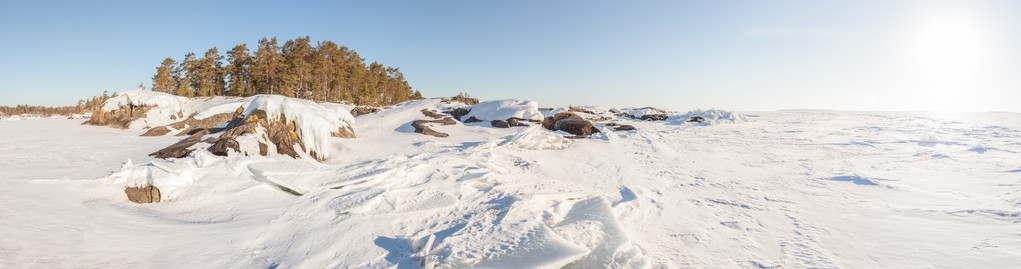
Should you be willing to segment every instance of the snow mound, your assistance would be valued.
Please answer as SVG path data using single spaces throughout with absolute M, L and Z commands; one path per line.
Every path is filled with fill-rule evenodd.
M 149 91 L 139 88 L 139 89 L 124 91 L 109 99 L 104 104 L 103 109 L 107 111 L 115 110 L 127 105 L 136 106 L 156 106 L 162 109 L 170 110 L 183 113 L 186 105 L 190 100 L 189 98 L 158 92 Z
M 461 119 L 466 119 L 472 117 L 485 121 L 500 120 L 505 120 L 512 117 L 530 120 L 543 120 L 543 114 L 539 112 L 538 105 L 535 101 L 519 99 L 504 99 L 502 100 L 496 100 L 481 102 L 470 107 L 470 112 Z
M 674 123 L 680 124 L 685 122 L 692 117 L 700 116 L 706 119 L 705 125 L 713 125 L 723 123 L 735 123 L 746 122 L 747 118 L 743 115 L 730 111 L 713 109 L 705 110 L 698 109 L 682 114 L 669 114 L 670 119 L 674 121 Z
M 494 148 L 500 146 L 511 146 L 528 150 L 559 150 L 567 148 L 572 142 L 571 140 L 566 138 L 560 134 L 548 131 L 543 128 L 539 125 L 533 125 L 525 130 L 514 135 L 496 140 L 482 145 L 483 148 Z
M 326 105 L 307 100 L 286 97 L 278 95 L 256 95 L 245 106 L 243 114 L 247 116 L 257 111 L 265 111 L 270 120 L 278 120 L 282 114 L 289 121 L 294 122 L 298 136 L 310 152 L 316 152 L 320 158 L 325 159 L 329 157 L 329 139 L 332 134 L 344 128 L 353 128 L 354 118 L 343 106 Z
M 627 113 L 633 117 L 638 118 L 642 117 L 643 115 L 654 114 L 665 114 L 666 112 L 662 110 L 651 107 L 645 107 L 641 108 L 629 108 L 615 109 L 610 111 L 618 113 L 623 112 Z

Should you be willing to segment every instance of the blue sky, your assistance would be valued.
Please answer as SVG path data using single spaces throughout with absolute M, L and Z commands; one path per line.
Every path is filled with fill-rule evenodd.
M 367 60 L 400 67 L 412 86 L 428 97 L 450 96 L 463 91 L 481 99 L 516 98 L 534 99 L 544 106 L 586 105 L 654 106 L 675 110 L 714 108 L 746 111 L 788 109 L 1021 111 L 1021 46 L 1021 3 L 1006 1 L 406 1 L 311 2 L 139 1 L 5 1 L 0 4 L 0 104 L 70 105 L 82 97 L 134 88 L 141 82 L 150 87 L 155 68 L 166 56 L 180 60 L 188 51 L 200 54 L 215 45 L 222 52 L 237 44 L 248 43 L 251 48 L 263 36 L 285 40 L 308 35 L 314 40 L 331 40 L 358 51 Z

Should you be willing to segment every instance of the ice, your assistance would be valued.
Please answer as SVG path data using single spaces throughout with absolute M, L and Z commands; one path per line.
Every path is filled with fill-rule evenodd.
M 559 150 L 567 148 L 571 144 L 571 140 L 564 137 L 564 135 L 546 130 L 539 125 L 533 125 L 517 134 L 507 137 L 492 141 L 481 146 L 485 148 L 493 148 L 499 146 L 512 146 L 518 148 L 529 150 Z
M 466 119 L 472 117 L 485 121 L 500 120 L 506 120 L 513 117 L 528 120 L 543 120 L 543 114 L 538 111 L 538 104 L 534 101 L 519 99 L 504 99 L 500 100 L 484 101 L 470 107 L 470 112 L 461 119 Z

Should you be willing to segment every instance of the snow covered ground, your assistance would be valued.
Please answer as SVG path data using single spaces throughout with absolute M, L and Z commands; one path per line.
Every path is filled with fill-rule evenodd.
M 355 139 L 329 138 L 330 156 L 325 162 L 279 156 L 215 156 L 200 150 L 187 158 L 157 161 L 146 155 L 184 137 L 138 137 L 145 130 L 81 126 L 81 120 L 50 118 L 0 122 L 0 268 L 195 268 L 449 267 L 690 268 L 1010 268 L 1021 264 L 1021 113 L 919 113 L 803 111 L 748 113 L 740 120 L 695 124 L 673 119 L 654 122 L 617 120 L 637 127 L 637 132 L 607 129 L 586 139 L 567 140 L 555 133 L 531 127 L 493 128 L 486 122 L 432 127 L 451 136 L 439 138 L 414 133 L 410 121 L 424 118 L 420 110 L 445 108 L 438 100 L 423 100 L 355 118 Z M 136 204 L 126 200 L 124 186 L 140 179 L 157 181 L 166 198 L 160 203 Z

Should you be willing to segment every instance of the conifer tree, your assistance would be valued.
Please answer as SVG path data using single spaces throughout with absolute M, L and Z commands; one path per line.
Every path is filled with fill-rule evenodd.
M 278 70 L 280 59 L 279 47 L 275 36 L 271 39 L 264 38 L 259 41 L 259 47 L 255 53 L 254 59 L 251 71 L 251 78 L 257 94 L 275 94 L 278 81 Z
M 229 82 L 229 95 L 238 96 L 247 96 L 252 95 L 250 77 L 250 69 L 253 61 L 246 44 L 242 44 L 236 46 L 227 52 L 227 58 L 228 64 L 226 68 Z
M 174 73 L 177 68 L 177 62 L 171 58 L 166 58 L 157 69 L 156 75 L 153 78 L 153 83 L 152 90 L 158 92 L 171 93 L 175 90 L 176 78 L 174 77 Z

